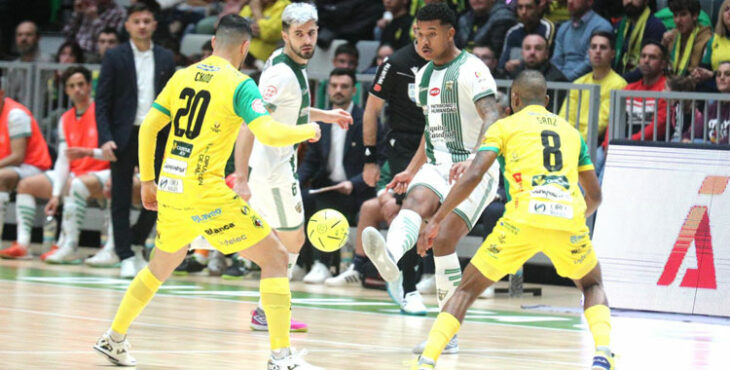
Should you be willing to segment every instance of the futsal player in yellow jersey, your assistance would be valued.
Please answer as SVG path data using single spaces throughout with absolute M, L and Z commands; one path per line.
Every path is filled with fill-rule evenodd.
M 572 279 L 585 296 L 584 312 L 597 349 L 592 364 L 593 369 L 613 369 L 613 358 L 609 347 L 610 325 L 610 312 L 602 285 L 601 272 L 591 242 L 586 220 L 597 208 L 601 200 L 601 191 L 587 148 L 579 132 L 563 119 L 547 111 L 546 84 L 544 77 L 537 71 L 524 71 L 516 78 L 511 87 L 511 103 L 514 114 L 498 121 L 488 128 L 477 156 L 455 185 L 419 238 L 418 247 L 419 253 L 424 254 L 430 248 L 444 218 L 469 195 L 495 160 L 499 160 L 507 186 L 509 198 L 504 215 L 473 257 L 464 274 L 461 284 L 443 308 L 431 330 L 426 347 L 414 369 L 433 369 L 436 361 L 449 340 L 459 329 L 468 308 L 485 289 L 506 275 L 514 272 L 536 253 L 542 251 L 551 259 L 559 275 Z M 585 192 L 585 199 L 581 192 L 579 182 Z
M 213 247 L 226 254 L 237 252 L 262 267 L 260 289 L 262 305 L 268 319 L 271 353 L 268 363 L 268 369 L 315 369 L 290 349 L 289 332 L 291 296 L 287 275 L 288 253 L 266 223 L 242 198 L 227 187 L 224 180 L 224 167 L 244 122 L 261 142 L 274 146 L 288 146 L 305 140 L 316 141 L 320 136 L 318 125 L 313 123 L 291 126 L 274 121 L 268 114 L 256 84 L 248 77 L 237 70 L 248 50 L 251 31 L 250 22 L 233 13 L 222 18 L 212 40 L 213 56 L 175 73 L 153 104 L 140 129 L 139 157 L 143 204 L 145 208 L 158 211 L 156 250 L 148 266 L 135 277 L 124 296 L 111 327 L 97 342 L 94 348 L 115 364 L 133 366 L 137 361 L 130 355 L 126 334 L 130 324 L 186 255 L 189 243 L 199 235 L 203 235 Z M 155 185 L 154 159 L 156 135 L 169 121 L 172 125 L 159 178 Z

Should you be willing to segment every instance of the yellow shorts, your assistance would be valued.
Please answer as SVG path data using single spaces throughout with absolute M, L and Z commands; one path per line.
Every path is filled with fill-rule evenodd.
M 515 273 L 522 265 L 538 252 L 543 252 L 549 257 L 560 276 L 576 280 L 582 278 L 596 266 L 597 260 L 590 238 L 588 228 L 584 226 L 573 231 L 555 230 L 535 227 L 508 221 L 502 216 L 470 262 L 488 279 L 496 282 L 506 275 Z
M 271 231 L 270 226 L 242 199 L 226 186 L 224 182 L 208 184 L 195 194 L 177 194 L 173 195 L 158 190 L 158 211 L 156 247 L 165 252 L 173 253 L 184 247 L 201 234 L 216 249 L 225 254 L 241 251 L 257 243 L 266 237 Z

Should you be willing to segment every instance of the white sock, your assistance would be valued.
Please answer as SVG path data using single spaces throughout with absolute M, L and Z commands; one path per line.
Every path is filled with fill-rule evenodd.
M 299 255 L 299 253 L 288 253 L 289 259 L 287 271 L 287 276 L 290 280 L 292 277 L 293 270 L 296 265 Z
M 84 185 L 82 181 L 77 178 L 71 181 L 70 194 L 64 200 L 63 222 L 62 227 L 65 232 L 66 236 L 64 245 L 58 247 L 67 247 L 76 248 L 78 243 L 80 228 L 84 221 L 87 205 L 87 200 L 90 194 L 88 188 Z
M 397 262 L 409 250 L 416 244 L 422 220 L 419 214 L 414 211 L 402 208 L 392 222 L 387 233 L 387 247 Z
M 7 192 L 0 192 L 0 238 L 2 235 L 4 224 L 4 219 L 7 203 L 8 203 L 10 198 L 10 194 Z
M 458 257 L 456 253 L 444 256 L 434 256 L 435 268 L 435 278 L 437 293 L 437 298 L 440 310 L 442 310 L 445 304 L 452 295 L 460 283 L 462 275 Z
M 113 225 L 112 221 L 111 216 L 110 202 L 106 202 L 106 206 L 104 210 L 104 216 L 106 220 L 107 234 L 107 239 L 103 249 L 109 251 L 114 252 L 115 247 L 113 233 Z
M 31 233 L 35 217 L 36 205 L 35 198 L 29 194 L 17 194 L 16 199 L 17 234 L 17 243 L 22 246 L 27 247 L 30 245 L 31 239 Z

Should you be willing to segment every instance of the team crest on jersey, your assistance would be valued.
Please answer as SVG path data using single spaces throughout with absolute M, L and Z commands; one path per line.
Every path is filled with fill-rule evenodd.
M 445 84 L 445 88 L 450 91 L 453 90 L 454 82 L 455 81 L 446 81 Z
M 221 124 L 219 122 L 215 122 L 211 127 L 211 131 L 213 131 L 215 133 L 220 133 L 221 129 Z
M 205 64 L 200 64 L 195 67 L 204 71 L 210 72 L 214 72 L 220 70 L 220 68 L 219 67 Z
M 255 99 L 252 103 L 251 107 L 253 111 L 257 113 L 262 114 L 266 113 L 266 109 L 264 103 L 261 99 Z
M 276 96 L 277 92 L 278 91 L 276 87 L 272 85 L 268 85 L 264 90 L 263 95 L 264 100 L 269 101 L 275 96 Z

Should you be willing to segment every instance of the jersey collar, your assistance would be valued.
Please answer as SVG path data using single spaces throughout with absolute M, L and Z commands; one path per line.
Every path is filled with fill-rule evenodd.
M 461 50 L 461 52 L 453 59 L 445 64 L 438 66 L 434 64 L 433 65 L 433 61 L 431 61 L 435 70 L 441 70 L 447 68 L 460 59 L 466 54 L 465 50 Z

